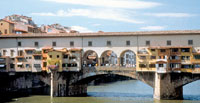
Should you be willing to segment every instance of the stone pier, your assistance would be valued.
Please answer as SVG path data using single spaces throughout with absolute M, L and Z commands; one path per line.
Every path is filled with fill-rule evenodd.
M 155 73 L 155 81 L 154 94 L 154 98 L 159 100 L 164 99 L 183 99 L 183 88 L 182 86 L 176 87 L 175 83 L 176 85 L 176 83 L 173 82 L 171 78 L 171 74 L 169 73 Z

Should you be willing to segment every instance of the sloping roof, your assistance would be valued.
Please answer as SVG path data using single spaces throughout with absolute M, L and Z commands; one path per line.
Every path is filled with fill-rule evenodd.
M 14 24 L 14 22 L 3 19 L 0 19 L 0 21 L 4 21 L 10 23 L 10 24 Z
M 200 35 L 200 30 L 175 30 L 173 31 L 145 31 L 129 32 L 102 32 L 86 33 L 58 33 L 52 34 L 54 33 L 50 34 L 45 33 L 29 34 L 16 34 L 18 35 L 14 34 L 4 35 L 0 35 L 0 38 L 7 38 L 11 37 L 10 38 L 14 37 L 25 38 L 37 38 L 42 37 L 40 38 L 51 37 L 89 37 L 106 36 L 143 36 L 156 35 L 154 36 L 159 35 L 187 35 L 191 34 L 196 35 Z

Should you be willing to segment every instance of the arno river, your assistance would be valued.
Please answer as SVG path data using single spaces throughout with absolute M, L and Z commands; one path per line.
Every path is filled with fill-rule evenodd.
M 126 81 L 120 81 L 112 83 L 97 85 L 99 86 L 89 86 L 88 89 L 88 96 L 86 97 L 54 97 L 56 98 L 52 99 L 51 100 L 49 96 L 44 96 L 38 95 L 26 97 L 17 98 L 13 98 L 13 101 L 7 103 L 200 103 L 200 80 L 189 84 L 185 86 L 184 87 L 184 100 L 161 100 L 163 101 L 155 100 L 153 98 L 153 89 L 147 85 L 137 80 L 128 80 Z

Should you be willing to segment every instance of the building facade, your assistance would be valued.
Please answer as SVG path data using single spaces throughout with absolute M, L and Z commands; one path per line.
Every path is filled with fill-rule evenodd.
M 50 55 L 57 57 L 58 54 L 59 57 L 53 59 L 59 61 L 59 71 L 68 70 L 80 70 L 82 66 L 114 66 L 131 67 L 135 67 L 138 72 L 142 71 L 163 72 L 169 72 L 173 71 L 178 72 L 199 72 L 200 62 L 200 52 L 199 54 L 200 46 L 200 30 L 186 30 L 184 31 L 163 31 L 141 32 L 110 32 L 88 33 L 80 33 L 44 34 L 35 34 L 13 35 L 0 35 L 0 46 L 1 56 L 4 57 L 6 56 L 15 61 L 15 62 L 9 64 L 15 65 L 15 71 L 43 71 L 48 70 L 48 66 L 52 63 L 48 63 L 48 59 L 51 61 Z M 30 55 L 26 55 L 27 50 L 33 50 L 33 53 Z M 27 60 L 30 58 L 35 60 Z M 28 68 L 32 66 L 32 69 Z
M 0 35 L 3 34 L 11 34 L 15 33 L 14 28 L 14 23 L 6 20 L 1 19 L 0 22 Z

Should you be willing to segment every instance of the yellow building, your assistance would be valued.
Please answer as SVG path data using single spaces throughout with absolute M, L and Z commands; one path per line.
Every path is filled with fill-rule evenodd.
M 57 70 L 58 68 L 58 71 L 62 71 L 62 67 L 63 53 L 60 51 L 52 50 L 48 52 L 47 57 L 47 67 L 55 66 Z
M 200 66 L 200 52 L 194 51 L 194 48 L 185 46 L 186 47 L 150 47 L 147 49 L 142 49 L 138 51 L 137 58 L 137 65 L 138 63 L 136 70 L 139 71 L 151 71 L 163 73 L 166 72 L 194 72 L 192 73 L 200 72 L 199 70 Z
M 10 34 L 15 33 L 14 28 L 14 23 L 6 20 L 1 19 L 0 22 L 0 34 Z

